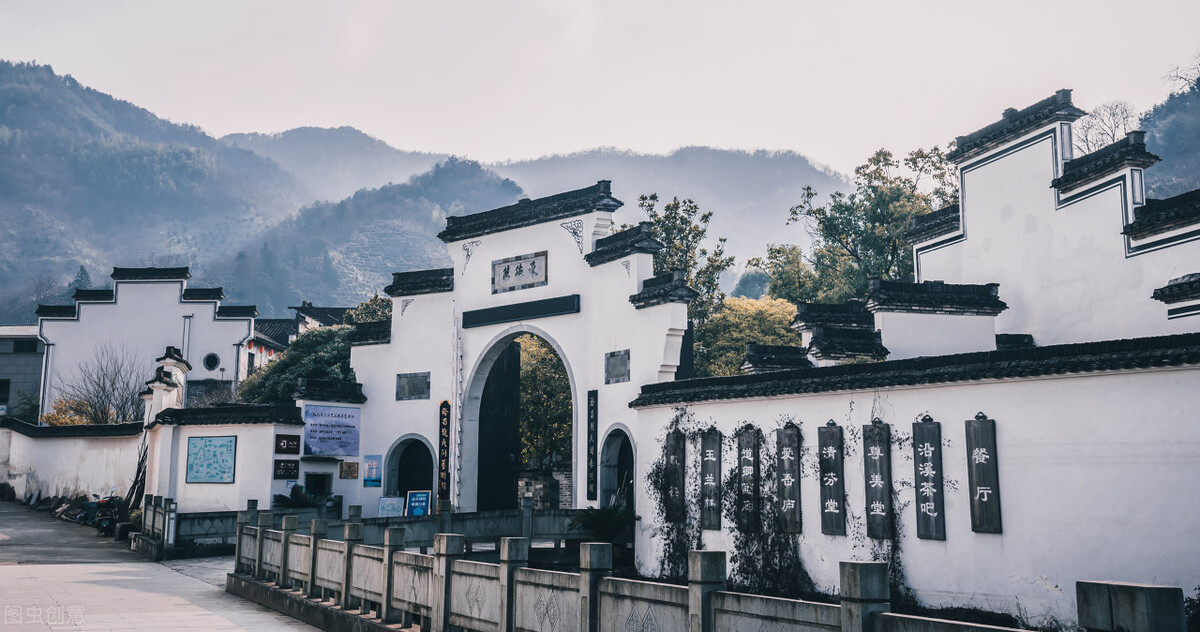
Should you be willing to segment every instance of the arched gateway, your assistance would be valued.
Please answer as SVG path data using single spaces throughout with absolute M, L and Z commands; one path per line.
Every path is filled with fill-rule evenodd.
M 653 256 L 663 245 L 652 238 L 646 223 L 613 234 L 612 214 L 623 204 L 611 196 L 608 180 L 594 186 L 467 216 L 449 218 L 440 238 L 447 244 L 453 267 L 397 274 L 385 291 L 394 300 L 390 332 L 356 344 L 351 361 L 368 401 L 362 406 L 362 445 L 392 446 L 401 436 L 421 436 L 434 447 L 434 498 L 460 512 L 507 506 L 511 484 L 493 474 L 514 458 L 512 439 L 491 422 L 511 400 L 484 392 L 505 393 L 504 382 L 493 376 L 512 340 L 531 333 L 550 345 L 565 366 L 571 397 L 570 506 L 593 506 L 601 501 L 601 478 L 633 477 L 635 448 L 625 430 L 612 431 L 615 425 L 633 428 L 636 413 L 627 406 L 643 384 L 674 379 L 687 322 L 686 305 L 695 295 L 677 275 L 653 276 Z M 377 490 L 363 489 L 360 500 L 368 517 L 378 501 L 370 496 L 409 487 L 399 481 Z M 612 455 L 602 455 L 605 437 L 625 437 L 612 445 Z M 601 457 L 613 460 L 606 468 Z

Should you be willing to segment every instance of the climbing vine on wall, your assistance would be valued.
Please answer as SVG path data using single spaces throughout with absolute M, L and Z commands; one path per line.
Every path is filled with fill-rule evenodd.
M 647 488 L 655 509 L 650 528 L 652 535 L 661 543 L 662 549 L 659 561 L 659 575 L 662 579 L 678 581 L 686 580 L 688 551 L 703 548 L 702 532 L 700 528 L 698 500 L 700 496 L 698 466 L 694 461 L 698 450 L 700 427 L 690 409 L 685 407 L 676 409 L 662 436 L 657 438 L 660 448 L 659 456 L 650 467 L 647 476 Z M 667 520 L 670 491 L 668 458 L 666 436 L 678 429 L 685 437 L 683 520 Z

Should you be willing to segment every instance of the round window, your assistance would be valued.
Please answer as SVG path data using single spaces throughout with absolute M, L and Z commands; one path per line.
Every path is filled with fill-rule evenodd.
M 220 366 L 220 359 L 218 355 L 214 353 L 209 353 L 203 357 L 203 364 L 206 369 L 210 371 L 215 370 Z

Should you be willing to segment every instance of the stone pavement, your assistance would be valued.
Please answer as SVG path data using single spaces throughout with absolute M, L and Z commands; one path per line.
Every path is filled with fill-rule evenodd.
M 167 630 L 316 630 L 295 620 L 224 592 L 224 569 L 232 569 L 232 558 L 172 562 L 170 566 L 148 562 L 110 539 L 96 537 L 95 530 L 53 519 L 43 512 L 33 512 L 17 504 L 0 502 L 0 632 L 23 630 L 156 631 Z

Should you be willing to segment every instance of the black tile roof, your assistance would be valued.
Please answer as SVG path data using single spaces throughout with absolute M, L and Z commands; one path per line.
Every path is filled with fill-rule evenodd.
M 890 353 L 882 344 L 881 332 L 869 329 L 836 327 L 822 325 L 814 328 L 807 352 L 811 357 L 823 360 L 865 359 L 882 360 Z
M 252 305 L 241 306 L 239 305 L 221 305 L 216 311 L 216 317 L 225 318 L 253 318 L 257 316 L 258 312 L 256 306 Z
M 683 271 L 674 271 L 644 280 L 642 291 L 630 296 L 629 301 L 638 309 L 671 302 L 684 303 L 689 303 L 698 296 L 698 292 L 687 286 Z
M 1145 143 L 1145 132 L 1141 131 L 1128 132 L 1125 138 L 1105 147 L 1065 163 L 1063 167 L 1063 174 L 1052 181 L 1051 185 L 1061 191 L 1072 189 L 1104 177 L 1127 167 L 1146 168 L 1160 161 L 1159 157 L 1147 151 Z
M 185 280 L 190 278 L 190 272 L 188 267 L 167 267 L 163 268 L 153 267 L 127 268 L 114 267 L 110 277 L 115 280 Z
M 282 319 L 255 318 L 254 328 L 256 336 L 260 336 L 273 343 L 280 349 L 287 348 L 289 337 L 298 333 L 297 323 L 294 318 Z
M 347 382 L 331 380 L 320 380 L 299 378 L 296 390 L 293 394 L 293 398 L 320 401 L 354 403 L 362 403 L 368 400 L 362 392 L 362 384 L 355 382 Z
M 310 301 L 302 301 L 300 306 L 292 306 L 288 308 L 294 310 L 299 314 L 306 316 L 315 320 L 323 326 L 339 325 L 344 324 L 345 313 L 355 308 L 351 307 L 324 307 L 314 306 Z
M 92 424 L 60 426 L 40 426 L 11 417 L 0 417 L 0 428 L 7 428 L 25 436 L 37 438 L 62 437 L 99 437 L 132 436 L 141 434 L 143 427 L 141 421 L 117 424 L 97 425 Z
M 1037 346 L 1032 335 L 1028 334 L 996 334 L 995 338 L 997 350 L 1008 350 L 1034 348 Z
M 967 135 L 956 137 L 955 149 L 947 154 L 946 158 L 957 164 L 979 155 L 1000 144 L 1051 122 L 1066 121 L 1074 121 L 1086 114 L 1072 104 L 1070 89 L 1061 89 L 1051 96 L 1021 110 L 1011 108 L 1004 110 L 1001 120 Z
M 178 384 L 166 370 L 164 367 L 160 366 L 156 368 L 154 377 L 150 380 L 149 380 L 144 383 L 148 386 L 155 384 L 161 384 L 173 388 L 178 386 Z
M 390 343 L 391 324 L 391 320 L 357 323 L 353 324 L 353 330 L 350 334 L 350 345 L 355 346 L 374 344 L 383 344 Z
M 1008 307 L 998 296 L 998 284 L 947 284 L 941 281 L 927 281 L 916 283 L 871 279 L 870 292 L 867 299 L 867 309 L 871 311 L 895 311 L 984 315 L 997 315 Z
M 451 292 L 454 288 L 454 268 L 449 268 L 425 270 L 393 273 L 393 282 L 384 288 L 384 292 L 389 296 L 398 297 L 434 293 Z
M 1135 239 L 1140 239 L 1179 228 L 1200 223 L 1200 189 L 1189 192 L 1166 199 L 1149 199 L 1145 205 L 1135 208 L 1134 212 L 1135 220 L 1123 228 L 1123 233 Z
M 906 241 L 910 244 L 915 244 L 927 241 L 959 230 L 961 224 L 960 207 L 957 203 L 943 208 L 914 218 L 911 227 L 904 235 Z
M 845 364 L 828 367 L 718 378 L 706 378 L 644 385 L 639 396 L 628 405 L 632 407 L 682 404 L 707 401 L 897 387 L 902 386 L 962 382 L 985 379 L 1004 379 L 1066 374 L 1176 366 L 1200 365 L 1200 332 L 1167 336 L 1058 345 L 1043 347 L 912 358 L 864 364 Z
M 181 352 L 177 347 L 171 346 L 167 346 L 164 355 L 156 359 L 155 361 L 160 363 L 166 361 L 171 361 L 184 366 L 189 372 L 192 368 L 192 365 L 183 357 Z
M 76 305 L 38 305 L 35 311 L 36 316 L 44 318 L 74 318 L 76 315 Z
M 812 362 L 807 358 L 807 349 L 799 346 L 773 345 L 765 345 L 754 343 L 748 343 L 746 347 L 746 355 L 741 367 L 744 372 L 753 373 L 801 368 L 809 368 L 813 366 Z
M 614 211 L 624 204 L 611 195 L 610 181 L 602 180 L 595 185 L 534 200 L 524 199 L 513 205 L 464 216 L 452 216 L 447 218 L 447 227 L 437 236 L 445 242 L 451 242 L 555 220 L 581 215 L 597 210 Z
M 819 303 L 801 302 L 797 304 L 797 314 L 792 323 L 792 328 L 800 330 L 811 329 L 819 325 L 825 325 L 849 328 L 857 328 L 874 329 L 874 316 L 866 309 L 864 301 L 858 300 L 851 300 L 845 303 Z
M 591 266 L 595 266 L 622 258 L 635 253 L 644 253 L 655 254 L 664 248 L 663 244 L 652 236 L 652 223 L 647 221 L 598 240 L 593 251 L 585 255 L 585 259 Z
M 188 301 L 218 301 L 224 299 L 224 295 L 223 288 L 219 287 L 213 288 L 188 288 L 183 291 L 183 300 Z
M 299 408 L 292 404 L 276 405 L 250 404 L 224 404 L 211 407 L 201 408 L 166 409 L 156 415 L 154 420 L 146 427 L 150 428 L 156 425 L 176 425 L 180 426 L 244 424 L 278 424 L 298 426 L 304 425 Z
M 114 300 L 114 289 L 76 289 L 71 297 L 76 301 L 106 301 L 110 302 Z
M 1191 300 L 1200 299 L 1200 273 L 1193 273 L 1170 280 L 1166 286 L 1155 289 L 1152 295 L 1153 299 L 1169 304 Z

